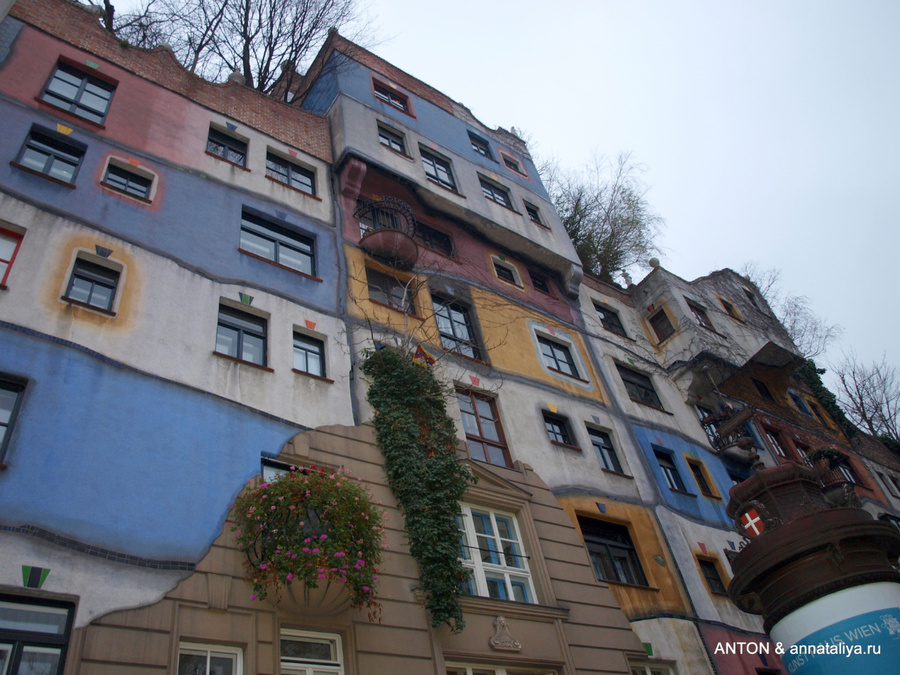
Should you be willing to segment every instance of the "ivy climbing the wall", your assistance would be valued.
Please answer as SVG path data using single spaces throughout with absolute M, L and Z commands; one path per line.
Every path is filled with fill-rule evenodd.
M 462 583 L 470 574 L 460 561 L 457 516 L 461 513 L 459 503 L 474 478 L 467 466 L 460 463 L 456 455 L 457 441 L 454 423 L 446 411 L 447 392 L 428 369 L 414 363 L 408 355 L 390 347 L 366 353 L 361 368 L 370 381 L 367 399 L 375 411 L 374 421 L 378 444 L 385 458 L 385 469 L 389 483 L 404 513 L 411 553 L 418 563 L 421 583 L 427 598 L 426 603 L 434 626 L 448 625 L 453 632 L 460 632 L 466 625 L 459 602 Z

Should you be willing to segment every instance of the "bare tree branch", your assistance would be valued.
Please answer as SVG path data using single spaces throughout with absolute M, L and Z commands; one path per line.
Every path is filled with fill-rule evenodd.
M 872 435 L 889 439 L 896 443 L 900 443 L 900 374 L 894 366 L 888 364 L 884 355 L 880 361 L 867 364 L 861 362 L 851 350 L 850 354 L 845 354 L 841 363 L 833 369 L 839 381 L 838 402 L 854 423 L 868 431 Z

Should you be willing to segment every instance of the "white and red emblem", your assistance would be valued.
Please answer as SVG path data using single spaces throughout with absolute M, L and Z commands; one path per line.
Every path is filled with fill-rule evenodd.
M 763 532 L 765 528 L 765 525 L 755 509 L 751 509 L 741 517 L 740 521 L 748 536 L 753 537 L 757 536 Z

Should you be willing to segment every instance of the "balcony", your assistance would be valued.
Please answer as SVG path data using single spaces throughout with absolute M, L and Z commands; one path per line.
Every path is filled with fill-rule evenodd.
M 410 206 L 402 200 L 389 196 L 376 200 L 360 200 L 354 215 L 359 222 L 361 232 L 360 247 L 367 253 L 397 269 L 407 270 L 412 269 L 418 258 L 418 245 L 414 238 L 416 223 L 415 216 Z
M 730 408 L 704 417 L 701 422 L 717 454 L 732 460 L 749 464 L 754 463 L 758 457 L 755 448 L 755 442 L 747 426 L 755 411 L 751 405 L 737 410 Z

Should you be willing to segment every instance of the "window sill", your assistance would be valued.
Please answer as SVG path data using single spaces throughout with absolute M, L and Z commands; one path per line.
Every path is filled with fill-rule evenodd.
M 441 349 L 445 354 L 465 359 L 466 361 L 470 361 L 475 363 L 489 367 L 492 365 L 488 362 L 479 358 L 473 357 L 468 356 L 460 353 L 452 349 L 448 349 L 442 346 L 441 345 Z
M 563 376 L 583 383 L 590 384 L 590 381 L 581 378 L 575 375 L 573 375 L 557 369 L 550 366 L 546 366 L 548 370 L 552 372 Z
M 710 500 L 722 502 L 723 501 L 722 497 L 718 496 L 718 495 L 702 493 L 702 494 L 705 498 Z
M 607 580 L 601 579 L 599 580 L 612 586 L 617 586 L 655 592 L 656 593 L 661 593 L 660 589 L 656 587 L 648 586 L 626 582 L 622 582 L 614 580 Z
M 725 340 L 729 340 L 727 336 L 721 333 L 714 328 L 706 326 L 702 324 L 698 323 L 698 325 L 705 330 Z
M 295 274 L 316 282 L 322 283 L 323 279 L 308 274 L 258 255 L 249 251 L 239 248 L 238 250 L 243 254 L 262 261 Z
M 275 372 L 272 368 L 234 357 L 215 351 L 212 353 L 217 357 L 229 361 L 248 366 L 268 372 Z
M 697 499 L 697 495 L 684 491 L 675 489 L 670 487 L 670 491 L 674 493 L 693 498 Z
M 617 476 L 631 480 L 635 480 L 633 476 L 620 472 L 612 470 L 602 467 L 601 471 L 612 475 Z
M 369 302 L 375 305 L 383 307 L 394 311 L 401 314 L 419 320 L 423 320 L 414 313 L 410 311 L 406 311 L 400 308 L 369 298 Z
M 318 375 L 297 369 L 293 368 L 293 372 L 310 378 L 316 380 L 322 381 L 330 384 L 334 383 L 334 380 Z
M 444 190 L 453 194 L 463 199 L 467 198 L 459 192 L 454 188 L 449 187 L 430 177 L 426 176 L 427 181 L 439 187 Z
M 122 190 L 104 181 L 100 181 L 101 186 L 119 195 L 124 196 L 145 204 L 152 204 L 152 200 L 137 196 Z
M 206 149 L 205 154 L 216 159 L 217 160 L 225 163 L 242 170 L 246 172 L 250 172 L 251 170 L 245 166 L 231 161 L 221 157 L 207 150 Z
M 72 189 L 76 187 L 74 183 L 60 180 L 49 175 L 35 170 L 29 167 L 23 165 L 15 161 L 10 161 L 10 165 L 25 172 L 40 177 L 57 184 Z
M 61 113 L 74 122 L 78 122 L 83 123 L 98 129 L 105 130 L 106 128 L 104 124 L 91 121 L 91 120 L 84 118 L 70 111 L 55 105 L 44 100 L 39 97 L 35 97 L 35 101 L 42 107 L 46 108 L 56 113 Z
M 664 338 L 659 338 L 658 334 L 657 337 L 657 345 L 655 346 L 662 347 L 667 342 L 673 338 L 673 337 L 677 334 L 673 332 L 673 333 L 669 335 Z
M 485 196 L 486 200 L 495 204 L 513 213 L 518 215 L 522 215 L 521 212 L 515 210 L 512 206 L 508 206 L 500 202 Z
M 631 401 L 645 407 L 652 409 L 670 416 L 674 416 L 674 414 L 660 407 L 645 403 L 639 400 L 631 398 Z
M 266 179 L 281 186 L 298 193 L 303 195 L 308 198 L 318 201 L 322 202 L 322 199 L 314 194 L 312 194 L 276 179 L 266 174 Z
M 88 303 L 70 298 L 66 296 L 61 296 L 60 300 L 70 305 L 87 309 L 112 317 L 116 317 L 116 312 L 95 306 Z
M 566 620 L 569 616 L 569 609 L 544 605 L 536 603 L 525 603 L 512 600 L 500 600 L 482 596 L 463 595 L 458 598 L 460 603 L 466 611 L 487 615 L 496 615 L 501 608 L 503 616 L 509 618 L 540 620 L 551 622 L 559 619 Z M 418 601 L 425 603 L 425 594 L 417 592 L 416 597 Z
M 603 327 L 603 330 L 617 336 L 635 344 L 636 340 L 628 336 L 612 330 Z
M 392 153 L 410 161 L 415 161 L 413 157 L 403 152 L 398 151 L 391 147 L 381 143 L 380 145 Z
M 550 440 L 552 445 L 580 452 L 583 452 L 581 447 L 558 441 Z

